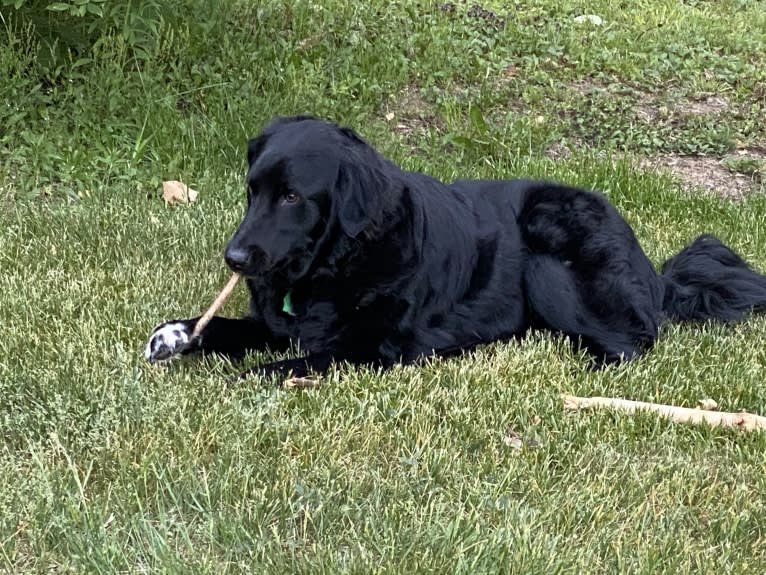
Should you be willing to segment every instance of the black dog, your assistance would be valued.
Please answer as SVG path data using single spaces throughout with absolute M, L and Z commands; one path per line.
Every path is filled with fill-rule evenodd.
M 602 195 L 543 181 L 457 181 L 448 185 L 420 173 L 405 172 L 389 162 L 350 130 L 310 117 L 279 118 L 248 144 L 247 209 L 243 220 L 224 251 L 228 266 L 246 276 L 251 295 L 250 315 L 242 319 L 214 318 L 198 339 L 189 340 L 197 318 L 167 322 L 155 328 L 146 349 L 147 360 L 158 361 L 193 352 L 214 352 L 241 358 L 250 349 L 284 350 L 297 341 L 308 354 L 299 359 L 261 365 L 252 372 L 300 376 L 327 371 L 333 361 L 389 366 L 429 356 L 450 354 L 482 344 L 521 336 L 532 327 L 566 334 L 588 350 L 600 364 L 633 358 L 654 343 L 661 320 L 737 320 L 755 308 L 766 308 L 766 277 L 751 270 L 741 258 L 716 238 L 705 234 L 664 264 L 659 276 L 640 247 L 629 225 Z

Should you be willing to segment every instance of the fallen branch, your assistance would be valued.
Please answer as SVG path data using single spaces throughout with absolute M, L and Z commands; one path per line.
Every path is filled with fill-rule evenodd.
M 198 321 L 192 333 L 192 339 L 196 338 L 203 330 L 218 310 L 224 303 L 233 291 L 241 276 L 240 274 L 235 272 L 231 277 L 227 283 L 208 309 Z
M 646 411 L 655 412 L 677 423 L 692 423 L 697 424 L 705 422 L 712 427 L 733 427 L 746 431 L 766 429 L 766 417 L 744 412 L 735 413 L 711 411 L 703 409 L 692 408 L 604 397 L 578 397 L 564 394 L 562 397 L 565 409 L 571 410 L 597 408 L 613 408 L 632 414 L 638 411 Z

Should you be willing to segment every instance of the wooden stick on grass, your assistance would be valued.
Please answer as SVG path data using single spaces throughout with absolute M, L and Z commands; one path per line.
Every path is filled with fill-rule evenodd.
M 712 411 L 700 409 L 604 397 L 579 397 L 568 395 L 563 395 L 564 408 L 570 410 L 597 408 L 614 408 L 630 414 L 643 410 L 659 413 L 677 423 L 693 423 L 697 424 L 705 422 L 712 427 L 733 427 L 746 431 L 766 429 L 766 417 L 744 412 L 737 413 Z
M 317 387 L 323 384 L 321 379 L 309 377 L 291 377 L 283 381 L 284 387 L 288 388 L 307 389 Z
M 192 333 L 191 339 L 197 338 L 215 314 L 232 293 L 236 285 L 241 278 L 241 274 L 235 272 L 231 277 L 227 283 L 208 309 L 198 321 Z
M 241 274 L 235 272 L 207 310 L 199 319 L 192 333 L 191 340 L 199 336 L 215 314 L 225 302 L 231 294 L 241 278 Z M 305 377 L 292 377 L 284 381 L 284 385 L 289 388 L 311 388 L 320 385 L 321 381 L 313 378 Z

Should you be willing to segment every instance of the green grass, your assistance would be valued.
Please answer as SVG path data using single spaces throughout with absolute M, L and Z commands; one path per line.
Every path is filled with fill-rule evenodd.
M 158 321 L 199 313 L 227 280 L 220 252 L 242 213 L 245 142 L 270 116 L 310 111 L 352 125 L 397 163 L 442 177 L 546 177 L 603 190 L 625 214 L 652 260 L 659 263 L 701 231 L 713 231 L 760 269 L 766 270 L 766 195 L 755 193 L 738 202 L 682 191 L 678 180 L 637 169 L 632 159 L 649 154 L 706 153 L 721 157 L 738 146 L 757 147 L 766 141 L 762 104 L 766 73 L 766 7 L 763 2 L 577 2 L 485 3 L 498 18 L 479 18 L 467 2 L 445 11 L 436 3 L 222 2 L 220 10 L 194 19 L 194 0 L 178 1 L 175 20 L 160 23 L 162 34 L 138 50 L 116 31 L 67 58 L 39 58 L 45 47 L 20 13 L 3 9 L 0 48 L 0 445 L 0 564 L 5 572 L 134 573 L 761 573 L 766 571 L 765 435 L 677 425 L 649 416 L 563 412 L 559 394 L 610 395 L 691 406 L 709 396 L 724 410 L 766 412 L 766 316 L 731 326 L 667 326 L 653 352 L 633 363 L 594 372 L 561 339 L 539 335 L 520 343 L 489 346 L 465 358 L 379 373 L 340 365 L 317 390 L 281 390 L 256 380 L 226 391 L 221 384 L 237 368 L 216 357 L 151 368 L 140 357 L 147 335 Z M 156 188 L 166 178 L 180 178 L 201 190 L 194 205 L 165 207 Z M 678 105 L 712 94 L 727 101 L 722 110 L 689 116 Z M 734 158 L 724 164 L 734 172 L 762 174 L 761 162 Z M 570 158 L 553 162 L 545 152 L 561 141 L 573 147 Z M 239 289 L 223 313 L 240 315 L 247 303 Z M 599 14 L 603 27 L 573 23 L 579 14 Z M 647 121 L 636 106 L 648 106 L 658 114 Z

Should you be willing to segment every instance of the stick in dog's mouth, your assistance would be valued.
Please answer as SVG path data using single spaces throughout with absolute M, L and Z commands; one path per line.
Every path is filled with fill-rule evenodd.
M 191 339 L 198 337 L 215 314 L 225 302 L 231 294 L 241 278 L 241 274 L 235 272 L 208 309 L 200 318 L 194 328 Z

